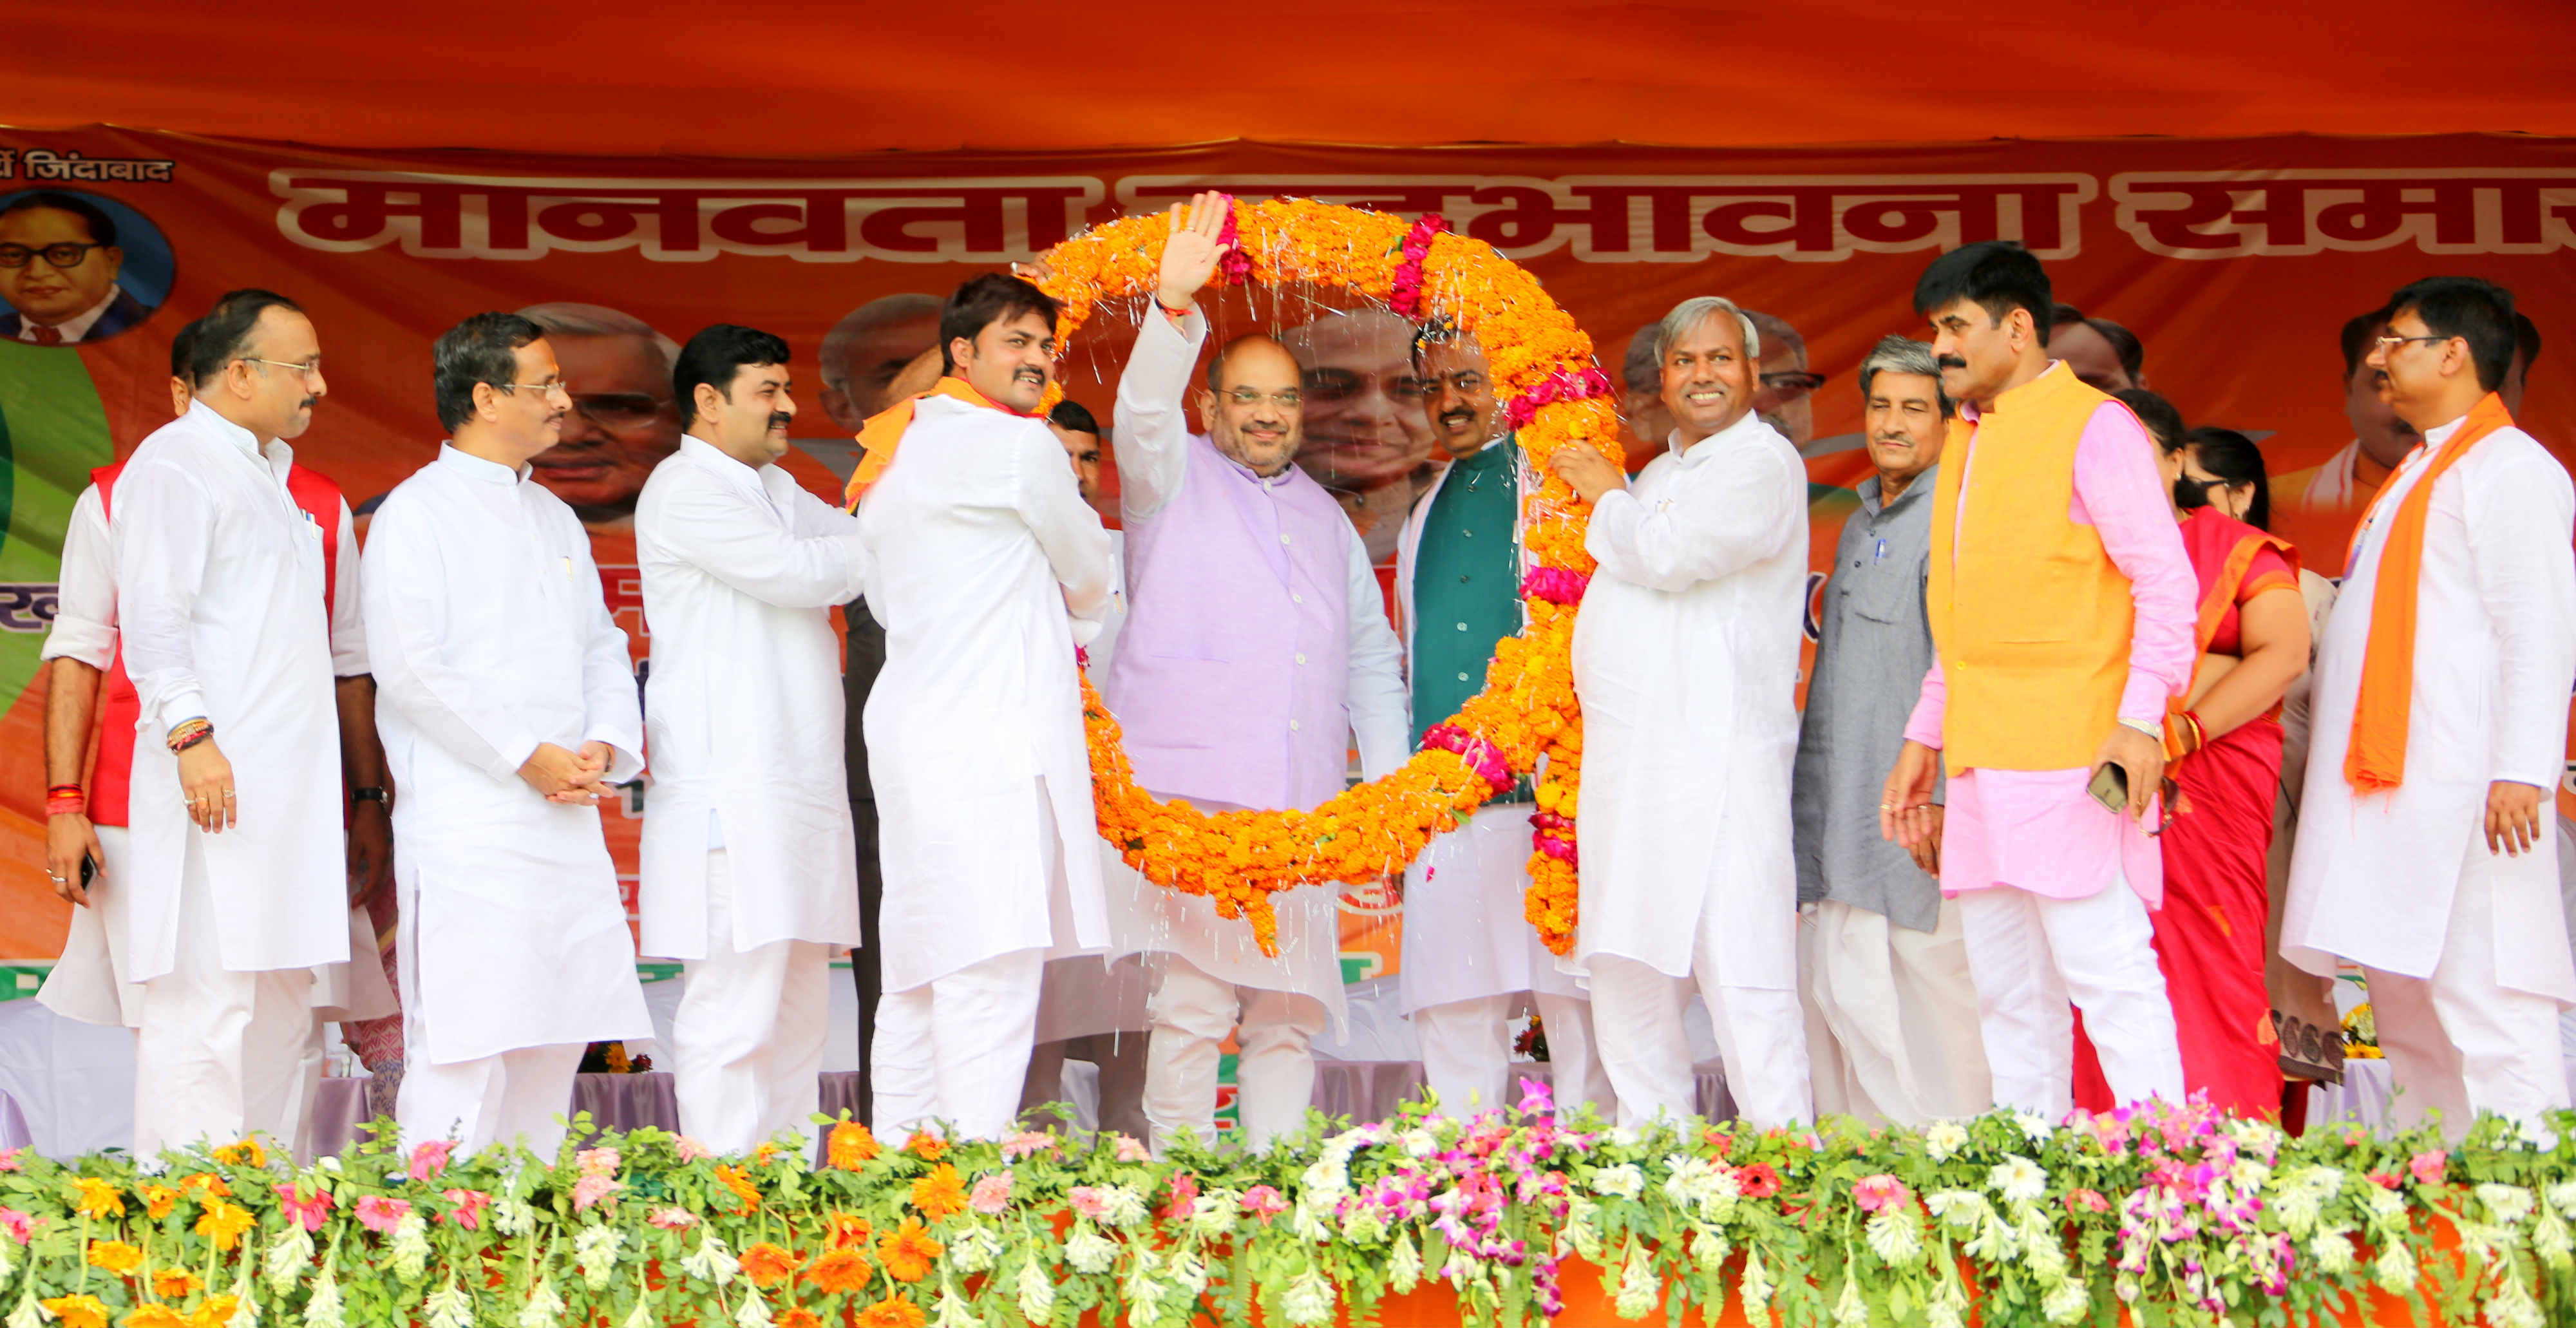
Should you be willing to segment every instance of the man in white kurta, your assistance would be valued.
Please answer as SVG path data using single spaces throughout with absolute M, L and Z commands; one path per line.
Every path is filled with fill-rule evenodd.
M 395 781 L 400 977 L 406 1000 L 406 1073 L 395 1114 L 407 1142 L 455 1137 L 468 1152 L 515 1141 L 544 1156 L 560 1142 L 578 1062 L 590 1041 L 653 1036 L 596 801 L 641 771 L 642 724 L 623 632 L 608 615 L 587 535 L 569 507 L 529 477 L 528 460 L 554 443 L 571 399 L 539 329 L 513 314 L 478 314 L 441 336 L 434 351 L 439 413 L 453 440 L 386 498 L 371 523 L 363 581 L 369 649 L 379 684 L 378 715 Z
M 1445 1112 L 1464 1115 L 1514 1102 L 1512 1021 L 1534 1007 L 1543 1028 L 1556 1105 L 1564 1111 L 1588 1102 L 1606 1117 L 1615 1111 L 1615 1099 L 1593 1045 L 1591 1002 L 1575 976 L 1561 971 L 1525 915 L 1534 795 L 1526 779 L 1426 846 L 1405 873 L 1400 989 L 1422 1050 L 1425 1080 Z M 1437 319 L 1417 336 L 1412 354 L 1436 438 L 1453 458 L 1404 522 L 1396 547 L 1396 615 L 1404 645 L 1414 746 L 1480 691 L 1498 641 L 1525 626 L 1520 586 L 1528 563 L 1519 539 L 1525 500 L 1539 476 L 1503 423 L 1483 348 Z
M 1376 778 L 1405 759 L 1401 653 L 1365 550 L 1341 507 L 1292 461 L 1301 442 L 1301 372 L 1287 349 L 1268 337 L 1245 337 L 1219 351 L 1198 402 L 1210 433 L 1191 435 L 1181 404 L 1208 328 L 1193 299 L 1215 271 L 1225 204 L 1202 194 L 1185 217 L 1176 206 L 1156 297 L 1120 383 L 1116 417 L 1131 612 L 1104 698 L 1120 719 L 1139 783 L 1159 798 L 1185 798 L 1204 810 L 1317 806 L 1344 788 L 1350 742 L 1356 736 L 1365 777 Z M 1212 1140 L 1222 1042 L 1235 1035 L 1241 1137 L 1254 1149 L 1301 1125 L 1314 1091 L 1313 1036 L 1345 1009 L 1334 887 L 1303 887 L 1274 897 L 1277 955 L 1263 955 L 1247 921 L 1220 919 L 1211 901 L 1126 878 L 1118 949 L 1161 955 L 1144 1105 L 1160 1146 L 1185 1131 Z
M 748 328 L 718 324 L 695 335 L 679 355 L 675 377 L 689 416 L 679 451 L 659 464 L 639 496 L 635 534 L 652 650 L 645 702 L 653 787 L 641 843 L 642 952 L 686 961 L 686 988 L 673 1022 L 671 1054 L 682 1132 L 720 1153 L 747 1153 L 784 1130 L 803 1129 L 819 1106 L 818 1081 L 829 1024 L 829 950 L 861 943 L 853 824 L 843 784 L 841 654 L 829 611 L 859 596 L 865 563 L 856 519 L 808 493 L 778 466 L 794 411 L 783 340 Z
M 1810 1115 L 1809 1066 L 1796 984 L 1796 887 L 1788 790 L 1799 727 L 1794 702 L 1808 552 L 1804 468 L 1791 444 L 1751 412 L 1758 347 L 1752 327 L 1730 302 L 1703 296 L 1677 306 L 1658 332 L 1664 400 L 1678 426 L 1670 447 L 1631 482 L 1592 448 L 1566 447 L 1550 461 L 1593 506 L 1586 547 L 1598 562 L 1572 636 L 1572 664 L 1586 729 L 1578 834 L 1583 860 L 1573 965 L 1589 974 L 1597 1042 L 1627 1125 L 1691 1113 L 1695 1088 L 1683 1020 L 1687 986 L 1694 982 L 1709 1008 L 1733 1099 L 1750 1122 L 1776 1128 Z
M 2369 364 L 2385 372 L 2383 392 L 2425 440 L 2382 485 L 2354 542 L 2348 572 L 2319 646 L 2313 693 L 2313 738 L 2281 936 L 2284 957 L 2313 973 L 2331 974 L 2339 957 L 2364 967 L 2382 1048 L 2396 1077 L 2398 1119 L 2412 1125 L 2436 1108 L 2455 1139 L 2483 1111 L 2533 1122 L 2570 1102 L 2557 1036 L 2558 1012 L 2576 993 L 2548 811 L 2563 763 L 2564 715 L 2576 668 L 2576 495 L 2564 466 L 2512 422 L 2493 391 L 2513 351 L 2511 295 L 2473 279 L 2436 278 L 2402 289 Z M 2412 681 L 2393 725 L 2375 719 L 2366 677 L 2396 650 L 2412 654 Z M 2420 528 L 2420 569 L 2411 588 L 2386 579 L 2383 567 L 2412 524 L 2402 516 L 2429 473 L 2432 487 Z M 2412 589 L 2412 642 L 2387 624 Z M 2400 738 L 2393 770 L 2367 729 Z
M 290 302 L 266 292 L 234 292 L 204 324 L 198 397 L 182 417 L 146 438 L 122 471 L 109 525 L 122 643 L 140 711 L 132 769 L 123 977 L 144 987 L 137 1051 L 136 1141 L 155 1150 L 262 1130 L 290 1139 L 301 1114 L 302 1057 L 311 1036 L 311 968 L 350 957 L 332 645 L 324 605 L 323 530 L 289 494 L 292 448 L 324 390 L 313 324 Z
M 941 315 L 947 378 L 868 421 L 853 489 L 868 561 L 867 608 L 886 628 L 887 658 L 862 715 L 871 777 L 881 815 L 884 895 L 876 934 L 884 985 L 871 1052 L 876 1127 L 896 1132 L 944 1121 L 959 1138 L 998 1138 L 1014 1121 L 1032 1042 L 1046 957 L 1104 948 L 1109 940 L 1074 651 L 1096 628 L 1110 584 L 1110 536 L 1080 495 L 1062 448 L 1034 411 L 1054 373 L 1055 304 L 1026 281 L 990 274 L 960 286 Z

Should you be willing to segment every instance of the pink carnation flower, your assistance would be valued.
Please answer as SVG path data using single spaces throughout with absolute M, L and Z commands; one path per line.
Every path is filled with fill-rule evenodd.
M 1000 1153 L 1007 1159 L 1015 1160 L 1055 1149 L 1057 1140 L 1052 1134 L 1038 1131 L 1020 1131 L 1006 1136 L 999 1144 Z
M 2413 1156 L 2408 1163 L 2408 1170 L 2417 1183 L 2427 1185 L 2439 1184 L 2444 1180 L 2448 1157 L 2447 1152 L 2442 1150 L 2429 1150 Z
M 299 1198 L 296 1184 L 280 1182 L 273 1187 L 281 1202 L 281 1208 L 311 1232 L 319 1232 L 325 1223 L 334 1204 L 332 1197 L 327 1191 L 317 1191 L 309 1198 Z
M 2111 1206 L 2108 1200 L 2097 1191 L 2087 1188 L 2078 1188 L 2065 1195 L 2065 1203 L 2071 1213 L 2079 1211 L 2106 1212 Z
M 622 1183 L 608 1174 L 592 1173 L 581 1176 L 574 1187 L 573 1198 L 577 1211 L 587 1210 L 623 1188 Z
M 420 1143 L 412 1152 L 408 1166 L 408 1175 L 414 1182 L 426 1182 L 441 1173 L 448 1165 L 454 1142 L 446 1139 Z
M 1122 1133 L 1115 1135 L 1115 1157 L 1118 1162 L 1146 1162 L 1151 1160 L 1151 1155 L 1146 1143 Z
M 453 1206 L 446 1215 L 447 1220 L 468 1230 L 479 1230 L 480 1213 L 493 1202 L 488 1193 L 476 1190 L 452 1188 L 443 1191 L 443 1195 Z
M 584 1177 L 613 1175 L 620 1167 L 622 1160 L 617 1149 L 604 1147 L 579 1151 L 576 1156 L 577 1167 Z
M 693 1138 L 683 1134 L 677 1137 L 676 1149 L 679 1161 L 685 1164 L 713 1156 L 712 1152 Z
M 22 1148 L 0 1148 L 0 1172 L 19 1172 L 23 1167 Z
M 1104 1188 L 1091 1186 L 1074 1186 L 1068 1192 L 1069 1202 L 1080 1216 L 1096 1221 L 1103 1220 L 1109 1211 L 1109 1202 Z
M 1854 1185 L 1854 1199 L 1862 1210 L 1867 1212 L 1896 1211 L 1904 1209 L 1911 1201 L 1911 1190 L 1892 1174 L 1881 1173 L 1863 1178 Z
M 1006 1210 L 1012 1198 L 1014 1179 L 1012 1173 L 1005 1171 L 985 1175 L 978 1179 L 971 1192 L 968 1203 L 970 1208 L 985 1215 L 999 1215 Z
M 412 1211 L 412 1205 L 407 1201 L 381 1196 L 371 1195 L 360 1198 L 355 1205 L 355 1215 L 361 1225 L 380 1234 L 389 1234 L 400 1221 Z
M 1243 1209 L 1259 1216 L 1266 1222 L 1270 1216 L 1286 1211 L 1290 1205 L 1279 1190 L 1267 1185 L 1257 1185 L 1246 1191 L 1242 1196 L 1240 1202 Z
M 671 1231 L 683 1230 L 695 1225 L 698 1220 L 693 1214 L 675 1206 L 666 1206 L 653 1210 L 647 1217 L 648 1224 L 660 1229 Z
M 19 1244 L 24 1245 L 28 1243 L 34 1222 L 31 1214 L 12 1208 L 0 1207 L 0 1232 L 5 1232 Z

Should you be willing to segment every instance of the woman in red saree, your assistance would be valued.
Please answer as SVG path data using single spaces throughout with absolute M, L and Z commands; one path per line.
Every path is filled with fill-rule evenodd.
M 2168 771 L 2181 796 L 2161 839 L 2165 884 L 2164 906 L 2152 916 L 2155 942 L 2177 1025 L 2188 1091 L 2240 1116 L 2278 1116 L 2283 1086 L 2266 982 L 2266 866 L 2284 742 L 2278 715 L 2284 691 L 2308 668 L 2309 630 L 2293 546 L 2266 531 L 2268 490 L 2260 451 L 2235 431 L 2205 427 L 2184 433 L 2171 406 L 2143 392 L 2120 393 L 2160 442 L 2160 465 L 2174 490 L 2175 513 L 2199 582 L 2198 663 L 2187 698 L 2174 704 L 2167 725 Z M 2113 1106 L 2079 1026 L 2075 1102 L 2094 1111 Z

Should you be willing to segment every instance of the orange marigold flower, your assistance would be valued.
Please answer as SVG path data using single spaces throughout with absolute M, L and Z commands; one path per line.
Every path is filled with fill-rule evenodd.
M 165 1267 L 154 1272 L 151 1281 L 154 1293 L 163 1299 L 184 1300 L 203 1287 L 203 1282 L 191 1272 L 183 1268 Z
M 902 1282 L 919 1282 L 931 1272 L 934 1261 L 944 1254 L 944 1244 L 930 1235 L 917 1219 L 906 1217 L 896 1231 L 887 1234 L 878 1240 L 878 1253 L 889 1277 Z
M 219 1251 L 229 1252 L 237 1246 L 243 1234 L 256 1226 L 257 1220 L 248 1209 L 225 1200 L 209 1198 L 203 1213 L 194 1226 L 195 1233 L 209 1239 Z
M 94 1240 L 89 1243 L 86 1254 L 87 1263 L 121 1276 L 130 1275 L 140 1267 L 143 1259 L 142 1251 L 135 1246 L 120 1241 L 106 1240 Z
M 822 1320 L 811 1311 L 800 1307 L 792 1307 L 781 1312 L 774 1322 L 777 1328 L 820 1328 Z
M 826 1294 L 845 1295 L 861 1290 L 874 1278 L 873 1269 L 861 1250 L 837 1248 L 820 1256 L 804 1274 L 804 1278 Z
M 941 1162 L 927 1175 L 915 1180 L 910 1189 L 910 1203 L 932 1222 L 941 1222 L 965 1208 L 967 1197 L 962 1176 L 952 1164 Z
M 785 1283 L 801 1265 L 802 1261 L 784 1248 L 769 1242 L 761 1242 L 746 1248 L 739 1257 L 743 1272 L 757 1287 L 772 1288 Z
M 757 1187 L 752 1184 L 746 1171 L 742 1167 L 731 1165 L 720 1165 L 715 1168 L 716 1178 L 743 1202 L 738 1214 L 747 1214 L 760 1207 L 760 1196 Z
M 187 1328 L 228 1328 L 238 1303 L 237 1297 L 228 1294 L 209 1297 L 188 1319 Z
M 830 1226 L 829 1241 L 833 1249 L 864 1249 L 873 1234 L 872 1222 L 861 1216 L 835 1211 L 829 1215 Z
M 255 1138 L 244 1138 L 236 1143 L 215 1149 L 213 1155 L 215 1160 L 226 1165 L 247 1165 L 256 1168 L 267 1166 L 268 1156 L 263 1145 Z
M 856 1322 L 859 1328 L 923 1328 L 926 1322 L 925 1313 L 910 1300 L 898 1296 L 872 1304 L 858 1315 Z
M 147 1215 L 156 1220 L 167 1217 L 174 1209 L 177 1201 L 183 1196 L 181 1191 L 166 1185 L 149 1184 L 137 1191 L 145 1203 Z
M 78 1195 L 74 1209 L 78 1215 L 102 1219 L 123 1215 L 125 1209 L 123 1199 L 117 1188 L 108 1181 L 89 1177 L 75 1178 Z
M 926 1131 L 916 1131 L 907 1141 L 906 1148 L 926 1161 L 936 1161 L 943 1156 L 948 1146 L 942 1138 Z
M 233 1192 L 223 1178 L 213 1172 L 197 1172 L 183 1179 L 179 1185 L 183 1192 L 220 1197 L 230 1197 Z
M 106 1305 L 95 1296 L 83 1294 L 46 1299 L 38 1303 L 62 1322 L 63 1328 L 106 1328 L 110 1311 Z
M 753 1155 L 754 1165 L 765 1165 L 778 1156 L 781 1150 L 775 1142 L 764 1142 L 757 1147 Z
M 867 1126 L 859 1122 L 844 1120 L 834 1125 L 828 1133 L 826 1156 L 827 1164 L 835 1169 L 853 1170 L 863 1163 L 874 1159 L 882 1152 L 881 1145 Z
M 124 1328 L 188 1328 L 188 1322 L 180 1313 L 165 1305 L 147 1304 L 132 1311 L 123 1320 Z

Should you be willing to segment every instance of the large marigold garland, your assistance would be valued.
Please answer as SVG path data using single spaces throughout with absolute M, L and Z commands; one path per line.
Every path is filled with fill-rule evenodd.
M 1157 800 L 1136 784 L 1115 719 L 1086 678 L 1083 695 L 1100 831 L 1144 877 L 1166 888 L 1210 897 L 1223 918 L 1248 917 L 1264 953 L 1276 952 L 1271 893 L 1306 885 L 1371 883 L 1405 867 L 1428 841 L 1549 758 L 1541 780 L 1526 915 L 1553 951 L 1571 947 L 1577 898 L 1573 831 L 1581 730 L 1570 665 L 1570 639 L 1579 598 L 1595 564 L 1582 548 L 1588 507 L 1551 473 L 1526 502 L 1523 544 L 1536 563 L 1524 587 L 1526 624 L 1520 636 L 1499 641 L 1481 692 L 1426 737 L 1423 749 L 1385 778 L 1351 788 L 1313 809 L 1205 813 L 1183 802 Z M 1480 343 L 1523 448 L 1536 459 L 1577 443 L 1620 457 L 1616 418 L 1588 338 L 1530 275 L 1482 242 L 1451 234 L 1435 217 L 1418 221 L 1304 200 L 1232 203 L 1226 239 L 1238 244 L 1219 280 L 1335 285 L 1423 316 L 1438 312 Z M 1048 253 L 1043 287 L 1063 304 L 1058 339 L 1066 345 L 1100 301 L 1152 295 L 1170 222 L 1157 214 L 1120 220 L 1068 241 Z

